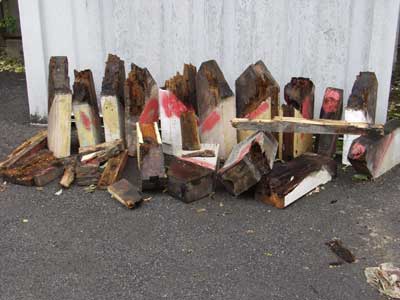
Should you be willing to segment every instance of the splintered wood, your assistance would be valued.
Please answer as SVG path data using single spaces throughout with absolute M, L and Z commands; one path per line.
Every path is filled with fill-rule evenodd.
M 137 123 L 137 135 L 138 147 L 137 154 L 138 166 L 140 174 L 141 190 L 152 189 L 159 189 L 165 187 L 167 180 L 164 163 L 164 158 L 161 138 L 158 129 L 157 123 L 149 124 L 143 124 Z
M 124 150 L 124 151 L 109 160 L 108 161 L 104 170 L 98 183 L 98 187 L 101 189 L 105 189 L 110 185 L 114 183 L 118 180 L 119 180 L 125 167 L 128 157 L 128 150 Z
M 106 143 L 119 139 L 124 139 L 124 90 L 125 74 L 124 61 L 115 55 L 109 54 L 106 64 L 104 77 L 103 78 L 101 96 L 101 102 L 103 117 L 105 136 Z
M 354 83 L 351 94 L 348 100 L 347 106 L 345 109 L 345 120 L 351 122 L 365 122 L 371 124 L 375 124 L 375 117 L 377 101 L 378 83 L 375 73 L 371 72 L 361 72 L 357 77 Z M 342 163 L 346 165 L 350 165 L 349 159 L 347 159 L 350 148 L 353 142 L 358 136 L 356 135 L 344 135 Z
M 263 176 L 261 180 L 258 184 L 256 190 L 255 198 L 265 203 L 270 204 L 278 208 L 284 208 L 291 204 L 319 186 L 328 183 L 336 174 L 336 162 L 329 157 L 319 155 L 312 153 L 306 153 L 286 163 L 276 163 L 271 172 Z
M 48 146 L 56 158 L 61 158 L 70 156 L 71 134 L 72 95 L 70 88 L 70 82 L 68 74 L 68 62 L 67 57 L 61 56 L 59 57 L 51 57 L 49 65 L 48 102 Z
M 72 105 L 78 134 L 79 144 L 82 147 L 95 145 L 100 143 L 101 131 L 101 122 L 100 120 L 96 94 L 92 73 L 90 70 L 86 70 L 79 72 L 75 70 L 74 72 L 75 76 L 75 81 L 73 87 L 73 100 Z
M 202 143 L 216 144 L 220 144 L 220 152 L 219 156 L 222 160 L 226 160 L 237 141 L 237 137 L 236 130 L 231 125 L 229 121 L 236 116 L 236 107 L 234 95 L 216 61 L 210 60 L 202 64 L 196 77 L 197 110 L 200 122 L 200 139 Z
M 96 160 L 100 163 L 102 163 L 117 155 L 124 150 L 124 146 L 123 142 L 120 138 L 119 140 L 115 140 L 111 142 L 107 142 L 93 146 L 83 147 L 79 147 L 79 152 L 81 157 L 80 161 L 83 163 Z
M 342 116 L 343 90 L 334 88 L 327 88 L 325 92 L 320 114 L 320 119 L 340 120 Z M 316 151 L 318 154 L 325 155 L 331 157 L 336 153 L 336 146 L 338 135 L 317 135 L 316 142 Z
M 125 82 L 125 134 L 126 142 L 130 157 L 131 156 L 136 156 L 137 144 L 137 140 L 136 123 L 138 122 L 146 124 L 151 124 L 158 121 L 159 117 L 158 90 L 158 86 L 147 68 L 141 68 L 132 63 L 131 66 L 131 70 Z
M 132 209 L 136 208 L 142 203 L 143 199 L 142 195 L 140 193 L 137 189 L 137 188 L 130 184 L 126 179 L 123 179 L 113 184 L 108 187 L 108 191 L 114 199 L 118 201 L 122 204 L 126 206 L 127 208 Z
M 235 82 L 236 88 L 236 113 L 238 118 L 259 119 L 270 119 L 278 115 L 279 105 L 279 97 L 280 87 L 267 68 L 261 60 L 254 64 L 250 65 L 240 76 Z M 238 143 L 254 133 L 254 131 L 244 130 L 238 130 Z
M 359 137 L 353 141 L 349 151 L 348 158 L 355 170 L 360 173 L 365 174 L 374 179 L 379 177 L 400 163 L 400 122 L 397 120 L 391 120 L 385 126 L 385 135 L 381 136 L 372 134 Z
M 237 196 L 246 191 L 258 183 L 262 176 L 271 170 L 277 152 L 278 144 L 275 138 L 269 133 L 258 132 L 247 138 L 234 147 L 229 157 L 222 168 L 218 172 L 218 176 L 225 187 L 231 194 Z

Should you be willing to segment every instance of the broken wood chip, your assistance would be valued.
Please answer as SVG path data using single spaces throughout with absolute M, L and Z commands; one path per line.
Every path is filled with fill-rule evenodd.
M 96 185 L 92 184 L 84 188 L 84 191 L 87 193 L 93 193 L 96 189 Z
M 351 251 L 343 246 L 342 242 L 338 239 L 334 239 L 325 243 L 338 258 L 348 263 L 352 263 L 355 262 L 355 257 Z
M 129 183 L 126 179 L 123 179 L 109 186 L 108 187 L 108 191 L 112 197 L 124 205 L 128 208 L 131 209 L 137 208 L 143 201 L 143 195 L 139 192 L 138 188 Z

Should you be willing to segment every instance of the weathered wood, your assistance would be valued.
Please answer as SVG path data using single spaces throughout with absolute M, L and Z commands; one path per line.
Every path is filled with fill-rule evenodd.
M 100 143 L 101 135 L 101 124 L 95 88 L 91 70 L 84 70 L 79 72 L 74 70 L 75 80 L 73 86 L 73 100 L 72 104 L 78 135 L 79 143 L 81 147 L 95 145 Z
M 75 170 L 76 166 L 72 165 L 68 165 L 70 166 L 66 166 L 65 169 L 64 173 L 60 181 L 60 185 L 65 188 L 69 188 L 71 186 L 75 179 Z
M 237 134 L 235 129 L 231 125 L 229 121 L 236 116 L 236 107 L 234 95 L 216 61 L 210 60 L 202 64 L 197 74 L 196 80 L 197 109 L 200 122 L 200 139 L 202 143 L 207 143 L 211 144 L 220 143 L 220 153 L 219 155 L 222 160 L 226 160 L 237 140 Z
M 309 120 L 300 118 L 284 117 L 276 117 L 272 120 L 259 120 L 237 119 L 232 119 L 232 126 L 239 129 L 256 130 L 270 132 L 299 132 L 319 134 L 346 134 L 344 133 L 353 134 L 365 134 L 372 132 L 379 134 L 383 133 L 383 125 L 375 124 L 375 125 L 366 123 L 356 122 L 350 122 L 338 120 Z
M 36 186 L 44 186 L 62 176 L 64 172 L 64 167 L 60 162 L 59 164 L 50 166 L 47 168 L 41 170 L 34 175 L 33 179 Z
M 216 152 L 210 149 L 206 149 L 204 150 L 200 150 L 192 152 L 186 154 L 182 154 L 182 158 L 199 157 L 216 157 Z
M 374 179 L 378 178 L 400 163 L 400 121 L 396 120 L 391 120 L 385 126 L 385 135 L 381 136 L 370 134 L 371 135 L 362 136 L 354 140 L 349 152 L 348 158 L 355 170 L 360 173 L 365 174 Z
M 85 154 L 89 154 L 95 152 L 101 151 L 102 150 L 106 150 L 112 148 L 117 148 L 121 150 L 121 151 L 125 149 L 124 148 L 123 140 L 120 139 L 109 142 L 106 142 L 92 146 L 80 147 L 79 150 L 79 154 L 83 155 Z
M 109 186 L 108 187 L 108 191 L 114 199 L 115 199 L 127 207 L 127 208 L 132 209 L 136 208 L 142 203 L 143 199 L 143 197 L 136 187 L 130 184 L 126 179 L 123 179 Z
M 108 142 L 91 147 L 84 147 L 79 150 L 81 158 L 80 161 L 83 163 L 95 160 L 101 163 L 105 162 L 111 158 L 117 155 L 124 150 L 124 146 L 122 140 L 115 140 L 112 142 Z M 93 150 L 95 151 L 88 151 Z
M 352 263 L 356 261 L 355 257 L 352 252 L 348 249 L 344 247 L 342 241 L 337 239 L 332 240 L 325 243 L 338 258 L 342 261 L 344 261 L 348 263 Z
M 109 54 L 106 64 L 104 77 L 103 78 L 101 96 L 101 102 L 106 142 L 109 142 L 118 139 L 124 139 L 124 90 L 125 74 L 124 61 L 115 55 Z
M 100 164 L 96 161 L 90 161 L 92 162 L 84 163 L 79 163 L 76 168 L 76 176 L 75 180 L 78 185 L 81 186 L 97 185 L 99 179 L 101 175 L 99 168 Z
M 320 115 L 320 119 L 340 120 L 342 116 L 343 90 L 329 87 L 325 91 L 325 93 L 321 109 Z M 316 152 L 321 155 L 332 157 L 336 152 L 336 146 L 338 135 L 317 135 L 316 140 Z
M 8 155 L 6 159 L 0 162 L 0 172 L 6 168 L 10 168 L 17 162 L 25 157 L 37 152 L 46 147 L 47 143 L 47 130 L 39 132 L 35 135 L 24 142 L 15 149 Z
M 185 150 L 199 150 L 201 146 L 200 144 L 200 140 L 198 128 L 198 123 L 197 118 L 194 111 L 189 111 L 185 112 L 182 112 L 180 119 L 182 138 L 182 149 Z
M 228 191 L 233 195 L 237 196 L 246 191 L 258 183 L 262 176 L 271 170 L 274 162 L 275 157 L 277 152 L 278 144 L 275 138 L 269 133 L 257 132 L 241 142 L 234 147 L 228 159 L 223 166 L 218 172 L 218 177 Z
M 72 95 L 70 88 L 70 81 L 68 75 L 68 61 L 66 57 L 51 57 L 49 65 L 49 80 L 48 93 L 49 97 L 48 130 L 48 146 L 56 158 L 61 158 L 70 156 L 71 134 Z
M 278 208 L 284 208 L 291 204 L 317 187 L 326 183 L 336 176 L 336 162 L 329 157 L 311 153 L 306 153 L 286 163 L 276 163 L 271 172 L 263 176 L 256 189 L 255 198 L 265 203 L 270 204 Z
M 201 167 L 210 169 L 214 171 L 218 170 L 219 162 L 218 154 L 219 152 L 219 144 L 201 144 L 200 150 L 189 151 L 183 149 L 182 154 L 179 158 L 182 160 L 190 162 L 195 164 Z
M 351 122 L 363 122 L 371 124 L 375 124 L 375 117 L 377 101 L 378 83 L 375 73 L 371 72 L 360 72 L 355 81 L 350 95 L 348 101 L 344 116 L 345 120 Z M 350 165 L 349 159 L 347 159 L 351 145 L 358 135 L 350 135 L 344 134 L 342 163 L 346 165 Z
M 235 82 L 236 90 L 236 112 L 238 118 L 261 119 L 270 119 L 278 115 L 279 101 L 279 93 L 280 89 L 279 85 L 268 70 L 263 61 L 260 60 L 254 64 L 251 64 L 240 76 Z M 254 133 L 254 131 L 250 131 L 238 130 L 238 140 L 239 142 L 243 140 Z
M 114 183 L 119 180 L 126 165 L 126 164 L 128 157 L 128 150 L 125 150 L 118 155 L 110 159 L 106 164 L 106 166 L 102 174 L 98 183 L 98 188 L 103 189 L 105 189 L 110 185 Z
M 131 66 L 131 70 L 125 82 L 125 135 L 127 147 L 130 156 L 136 156 L 137 143 L 136 138 L 137 135 L 136 130 L 136 122 L 145 123 L 153 123 L 158 121 L 159 117 L 158 88 L 156 83 L 149 71 L 145 68 L 141 68 L 132 63 Z
M 184 202 L 189 203 L 201 199 L 210 195 L 214 192 L 215 184 L 215 172 L 211 169 L 203 167 L 191 162 L 177 158 L 173 160 L 168 169 L 168 193 Z
M 167 180 L 165 171 L 163 150 L 161 138 L 158 129 L 157 123 L 149 124 L 143 124 L 137 123 L 137 130 L 138 138 L 137 136 L 138 145 L 137 156 L 140 175 L 141 190 L 158 189 L 165 187 Z

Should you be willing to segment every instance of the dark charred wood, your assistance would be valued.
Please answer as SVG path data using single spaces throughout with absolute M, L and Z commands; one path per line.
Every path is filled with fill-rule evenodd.
M 112 54 L 108 54 L 108 58 L 106 64 L 104 77 L 103 78 L 101 94 L 103 96 L 116 96 L 123 106 L 124 98 L 124 88 L 125 76 L 126 78 L 125 72 L 124 61 L 117 56 Z
M 198 128 L 198 123 L 197 118 L 194 111 L 182 112 L 180 119 L 181 126 L 182 142 L 182 150 L 200 150 L 201 146 L 200 144 L 200 140 Z
M 50 58 L 49 64 L 48 95 L 48 110 L 49 112 L 54 98 L 56 93 L 63 94 L 67 94 L 71 93 L 70 85 L 70 81 L 68 73 L 68 60 L 66 56 L 54 56 Z
M 284 89 L 284 96 L 285 100 L 288 105 L 293 107 L 298 110 L 299 110 L 302 116 L 307 119 L 312 119 L 314 112 L 314 92 L 315 88 L 313 83 L 310 79 L 306 78 L 298 77 L 300 78 L 292 78 L 290 83 L 287 84 Z
M 126 164 L 128 157 L 128 152 L 129 151 L 125 150 L 122 152 L 109 160 L 108 161 L 104 170 L 98 183 L 98 188 L 103 189 L 105 189 L 110 185 L 114 183 L 119 180 L 126 165 Z
M 352 252 L 348 249 L 344 247 L 342 241 L 338 240 L 339 239 L 335 239 L 325 243 L 338 258 L 343 261 L 348 263 L 352 263 L 355 262 L 355 257 Z
M 113 184 L 108 187 L 108 191 L 114 199 L 118 201 L 122 204 L 126 206 L 127 208 L 132 209 L 139 207 L 143 201 L 143 197 L 136 187 L 130 184 L 126 179 L 123 179 Z

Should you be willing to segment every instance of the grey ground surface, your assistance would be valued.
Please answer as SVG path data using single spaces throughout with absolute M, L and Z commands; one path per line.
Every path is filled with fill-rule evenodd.
M 367 284 L 363 273 L 365 267 L 389 261 L 400 264 L 400 205 L 400 168 L 395 169 L 376 182 L 353 182 L 351 167 L 318 193 L 300 200 L 285 210 L 279 210 L 253 200 L 250 193 L 235 199 L 220 189 L 215 196 L 192 204 L 184 204 L 163 193 L 151 193 L 152 199 L 137 210 L 127 210 L 103 191 L 87 194 L 83 188 L 75 186 L 57 196 L 58 187 L 55 182 L 40 191 L 35 188 L 10 185 L 0 195 L 0 299 L 161 299 L 364 299 L 386 299 Z M 28 112 L 24 76 L 0 73 L 0 159 L 39 129 L 28 126 Z M 340 238 L 354 253 L 358 259 L 356 263 L 330 268 L 328 264 L 337 260 L 323 243 L 335 237 Z M 126 173 L 131 180 L 136 175 L 130 168 Z

